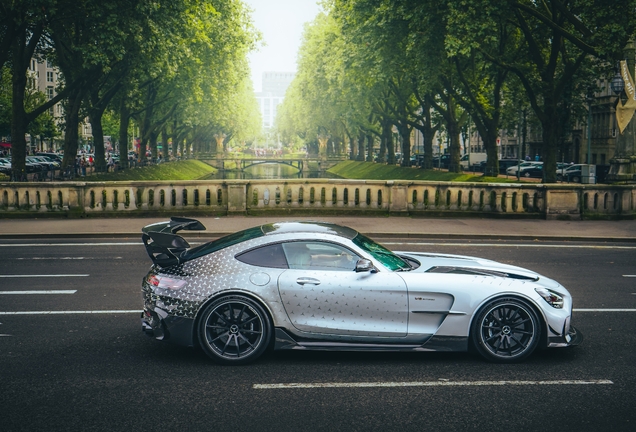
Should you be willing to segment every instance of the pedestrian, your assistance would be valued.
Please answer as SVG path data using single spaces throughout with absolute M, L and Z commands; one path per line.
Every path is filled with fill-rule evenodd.
M 535 161 L 540 161 L 540 157 L 537 153 L 535 156 Z
M 111 154 L 109 152 L 108 156 L 107 165 L 107 172 L 110 172 L 111 170 L 112 167 L 114 172 L 114 162 Z
M 85 177 L 86 175 L 86 161 L 84 157 L 81 157 L 80 160 L 81 176 Z

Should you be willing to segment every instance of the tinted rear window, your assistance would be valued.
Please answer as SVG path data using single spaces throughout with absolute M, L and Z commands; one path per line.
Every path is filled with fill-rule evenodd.
M 237 232 L 202 245 L 188 250 L 180 257 L 184 260 L 191 260 L 217 251 L 230 246 L 249 240 L 260 237 L 264 235 L 260 227 L 252 228 Z

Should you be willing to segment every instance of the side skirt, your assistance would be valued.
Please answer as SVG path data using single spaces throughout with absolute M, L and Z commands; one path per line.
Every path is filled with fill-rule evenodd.
M 428 336 L 427 341 L 423 344 L 394 344 L 342 342 L 324 341 L 305 341 L 297 340 L 285 330 L 281 328 L 275 328 L 275 350 L 310 350 L 333 351 L 448 351 L 467 351 L 468 345 L 468 338 L 464 337 Z M 427 338 L 424 334 L 422 338 Z

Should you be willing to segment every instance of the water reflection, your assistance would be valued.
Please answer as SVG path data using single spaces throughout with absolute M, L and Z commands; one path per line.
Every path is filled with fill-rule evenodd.
M 236 170 L 219 170 L 207 179 L 283 179 L 306 178 L 336 178 L 338 177 L 327 172 L 313 171 L 305 171 L 301 172 L 296 168 L 287 165 L 275 163 L 268 163 L 251 166 L 242 171 Z

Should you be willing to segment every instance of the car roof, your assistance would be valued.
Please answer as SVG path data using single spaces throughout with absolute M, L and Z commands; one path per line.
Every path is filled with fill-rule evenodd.
M 334 224 L 324 222 L 308 221 L 296 221 L 292 222 L 282 222 L 262 225 L 261 229 L 265 235 L 296 233 L 317 233 L 337 235 L 349 239 L 353 239 L 358 233 L 357 231 L 350 228 Z

